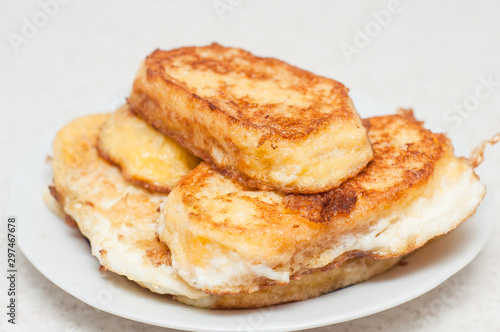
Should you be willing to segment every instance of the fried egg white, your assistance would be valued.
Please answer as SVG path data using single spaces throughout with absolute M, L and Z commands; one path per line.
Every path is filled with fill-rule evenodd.
M 53 172 L 53 182 L 52 193 L 67 215 L 75 221 L 82 234 L 90 241 L 92 253 L 104 268 L 124 276 L 157 293 L 181 295 L 195 299 L 208 296 L 186 284 L 172 268 L 169 249 L 160 243 L 155 233 L 156 223 L 159 213 L 159 205 L 167 195 L 155 193 L 129 183 L 122 177 L 120 170 L 100 158 L 96 149 L 97 138 L 101 127 L 111 116 L 106 114 L 88 116 L 74 120 L 59 131 L 54 141 L 52 162 Z

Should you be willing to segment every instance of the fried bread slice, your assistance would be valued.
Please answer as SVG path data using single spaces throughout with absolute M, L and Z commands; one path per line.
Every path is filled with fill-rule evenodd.
M 112 114 L 102 127 L 98 138 L 97 147 L 99 153 L 102 158 L 117 165 L 121 168 L 123 176 L 129 181 L 151 190 L 168 193 L 175 185 L 181 176 L 186 174 L 199 164 L 200 160 L 194 156 L 187 150 L 179 145 L 172 139 L 158 132 L 130 111 L 128 105 L 124 105 Z
M 146 58 L 139 70 L 128 101 L 132 110 L 165 135 L 173 138 L 197 156 L 212 164 L 217 170 L 249 187 L 291 193 L 318 193 L 337 187 L 345 180 L 356 175 L 372 158 L 372 150 L 364 128 L 348 94 L 348 89 L 338 82 L 297 68 L 273 58 L 261 58 L 239 49 L 212 44 L 204 47 L 186 47 L 169 51 L 156 50 Z
M 126 277 L 155 292 L 188 296 L 192 298 L 204 297 L 207 295 L 186 284 L 171 267 L 169 249 L 159 242 L 155 232 L 160 203 L 165 199 L 166 194 L 157 194 L 129 183 L 122 177 L 119 169 L 109 164 L 98 156 L 96 142 L 101 127 L 111 116 L 106 114 L 99 114 L 76 119 L 59 131 L 54 141 L 52 162 L 53 174 L 53 185 L 51 192 L 63 209 L 65 214 L 75 221 L 82 234 L 90 241 L 92 253 L 104 268 Z
M 54 144 L 52 163 L 54 180 L 54 185 L 50 189 L 57 202 L 45 200 L 51 209 L 57 212 L 59 207 L 63 207 L 62 216 L 66 215 L 66 222 L 77 226 L 83 235 L 89 239 L 92 253 L 105 269 L 125 276 L 153 292 L 164 294 L 173 294 L 175 299 L 181 302 L 203 308 L 220 309 L 243 308 L 256 308 L 276 304 L 308 299 L 368 279 L 393 267 L 402 257 L 385 260 L 379 260 L 364 258 L 350 260 L 337 269 L 324 272 L 319 271 L 292 282 L 287 286 L 275 286 L 250 294 L 244 293 L 236 295 L 209 295 L 190 287 L 172 269 L 169 248 L 157 240 L 155 232 L 156 220 L 159 213 L 159 207 L 167 194 L 154 193 L 127 182 L 117 168 L 109 164 L 99 157 L 96 148 L 96 142 L 101 126 L 114 115 L 101 114 L 89 116 L 75 120 L 66 126 L 57 134 Z
M 203 162 L 179 182 L 164 204 L 159 221 L 159 237 L 171 250 L 173 267 L 186 282 L 196 288 L 212 294 L 234 294 L 242 292 L 253 292 L 270 285 L 278 284 L 285 285 L 291 280 L 316 270 L 327 270 L 338 266 L 349 258 L 358 257 L 387 258 L 401 256 L 422 246 L 429 240 L 452 230 L 473 213 L 485 194 L 485 188 L 479 181 L 467 159 L 454 157 L 452 146 L 447 137 L 424 129 L 422 124 L 414 119 L 412 112 L 407 111 L 397 115 L 368 118 L 369 136 L 374 148 L 374 159 L 358 176 L 343 183 L 340 187 L 326 193 L 311 195 L 285 195 L 280 192 L 251 190 L 217 172 L 208 164 Z

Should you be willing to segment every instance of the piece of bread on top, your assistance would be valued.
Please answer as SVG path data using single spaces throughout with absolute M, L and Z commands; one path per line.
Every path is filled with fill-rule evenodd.
M 310 73 L 276 59 L 257 57 L 243 50 L 214 44 L 204 47 L 187 47 L 166 51 L 156 50 L 146 58 L 139 70 L 128 101 L 133 111 L 162 133 L 173 138 L 197 156 L 212 164 L 217 170 L 248 187 L 264 190 L 275 190 L 286 193 L 316 193 L 331 190 L 361 171 L 372 158 L 372 149 L 365 130 L 354 108 L 346 87 L 337 81 Z

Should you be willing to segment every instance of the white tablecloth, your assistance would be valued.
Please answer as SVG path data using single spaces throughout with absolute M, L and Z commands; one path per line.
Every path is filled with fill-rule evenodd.
M 179 1 L 128 1 L 66 0 L 14 1 L 0 0 L 0 152 L 0 215 L 5 215 L 8 180 L 17 160 L 33 141 L 56 123 L 67 121 L 100 107 L 111 108 L 113 100 L 128 93 L 140 61 L 155 48 L 169 49 L 180 46 L 208 44 L 215 41 L 224 45 L 241 47 L 259 55 L 276 57 L 313 72 L 339 80 L 352 90 L 379 100 L 395 108 L 401 106 L 414 108 L 417 118 L 425 120 L 431 126 L 446 131 L 461 154 L 466 154 L 481 141 L 500 131 L 500 2 L 496 1 L 306 1 L 251 1 L 237 0 Z M 489 241 L 476 259 L 446 283 L 410 302 L 371 316 L 332 326 L 319 328 L 314 331 L 500 331 L 500 252 L 498 245 L 500 237 L 500 146 L 487 148 L 485 163 L 477 170 L 495 203 L 496 221 Z M 75 331 L 165 331 L 159 328 L 131 321 L 98 311 L 90 318 L 84 314 L 86 305 L 58 288 L 44 277 L 21 255 L 20 262 L 18 325 L 21 331 L 63 331 L 69 327 Z M 455 284 L 466 285 L 453 303 L 442 300 Z M 418 318 L 418 324 L 408 322 L 410 317 Z M 2 313 L 0 329 L 7 321 Z M 6 230 L 2 225 L 3 244 Z

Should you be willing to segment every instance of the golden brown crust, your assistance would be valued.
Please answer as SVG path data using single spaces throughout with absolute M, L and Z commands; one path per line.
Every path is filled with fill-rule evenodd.
M 168 247 L 161 243 L 157 236 L 154 240 L 143 244 L 146 249 L 146 255 L 150 260 L 153 265 L 158 266 L 164 265 L 168 266 L 172 265 L 171 257 L 171 253 Z
M 317 75 L 290 65 L 278 59 L 258 57 L 242 49 L 233 48 L 236 57 L 224 57 L 224 62 L 220 62 L 215 59 L 203 57 L 199 51 L 200 47 L 184 47 L 168 51 L 156 50 L 146 58 L 147 78 L 151 80 L 160 79 L 166 83 L 184 91 L 188 94 L 190 99 L 197 99 L 206 109 L 224 117 L 230 122 L 236 123 L 240 126 L 253 128 L 259 130 L 263 127 L 267 128 L 266 140 L 276 138 L 272 141 L 278 141 L 282 139 L 295 140 L 303 140 L 305 136 L 319 130 L 333 120 L 347 120 L 352 119 L 353 115 L 348 104 L 348 89 L 341 83 L 331 79 Z M 185 83 L 165 74 L 165 66 L 181 58 L 183 59 L 181 65 L 187 70 L 194 70 L 218 73 L 224 75 L 232 72 L 244 76 L 257 83 L 273 79 L 273 72 L 268 68 L 280 68 L 291 73 L 296 79 L 295 85 L 288 88 L 305 94 L 319 84 L 327 84 L 330 89 L 328 93 L 336 97 L 338 104 L 333 112 L 324 113 L 317 110 L 328 100 L 326 95 L 318 95 L 309 107 L 300 111 L 301 118 L 291 118 L 272 115 L 272 110 L 280 104 L 270 104 L 260 105 L 256 102 L 252 102 L 250 96 L 240 98 L 231 93 L 227 86 L 221 83 L 219 97 L 238 108 L 238 117 L 228 112 L 226 108 L 222 107 L 218 99 L 206 99 L 193 92 Z M 202 48 L 223 55 L 228 49 L 216 43 Z M 253 108 L 258 109 L 250 113 L 246 113 Z
M 189 47 L 168 51 L 157 50 L 147 57 L 137 76 L 128 102 L 133 112 L 140 116 L 157 130 L 174 139 L 198 157 L 210 163 L 220 172 L 235 179 L 246 186 L 263 190 L 276 190 L 289 193 L 313 193 L 322 192 L 336 187 L 346 179 L 355 175 L 368 163 L 372 155 L 366 132 L 350 101 L 347 88 L 333 80 L 315 75 L 275 59 L 257 57 L 245 51 L 213 44 L 205 47 Z M 331 170 L 320 173 L 319 161 L 324 165 L 331 163 Z
M 358 200 L 363 200 L 363 204 L 374 206 L 383 203 L 387 205 L 398 200 L 404 196 L 410 188 L 415 188 L 427 182 L 435 169 L 437 163 L 451 147 L 445 135 L 441 134 L 434 134 L 422 127 L 421 123 L 414 118 L 411 109 L 393 116 L 376 117 L 364 120 L 370 129 L 369 133 L 374 151 L 374 159 L 355 177 L 345 182 L 341 186 L 326 193 L 310 195 L 287 195 L 285 202 L 287 209 L 300 211 L 301 216 L 316 222 L 329 222 L 338 215 L 348 215 L 353 211 Z M 403 147 L 393 143 L 395 131 L 409 131 L 419 139 L 407 144 Z M 381 179 L 389 182 L 389 178 L 392 183 L 387 182 L 381 191 L 376 190 Z M 382 135 L 374 136 L 376 132 Z M 396 177 L 390 178 L 390 173 Z

